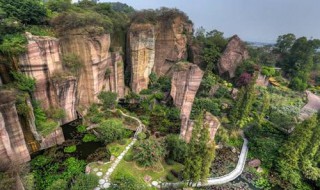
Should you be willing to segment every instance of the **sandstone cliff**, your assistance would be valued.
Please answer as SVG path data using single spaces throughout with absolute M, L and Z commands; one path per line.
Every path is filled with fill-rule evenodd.
M 229 78 L 233 78 L 235 76 L 235 72 L 237 68 L 237 67 L 241 65 L 243 61 L 249 58 L 249 54 L 247 50 L 245 45 L 237 35 L 234 35 L 229 41 L 225 50 L 222 55 L 218 64 L 219 74 L 222 75 L 227 74 Z
M 5 169 L 12 162 L 16 164 L 20 164 L 26 162 L 30 160 L 30 156 L 25 141 L 24 136 L 19 120 L 15 105 L 15 95 L 12 91 L 2 90 L 0 93 L 1 100 L 0 98 L 0 170 Z
M 193 31 L 193 25 L 185 18 L 181 16 L 176 16 L 168 20 L 164 19 L 159 19 L 154 23 L 132 23 L 128 32 L 128 61 L 131 68 L 131 87 L 133 92 L 139 93 L 142 89 L 146 89 L 148 87 L 150 71 L 153 71 L 159 76 L 168 74 L 171 68 L 179 61 L 188 59 L 188 44 Z
M 132 24 L 129 29 L 128 35 L 129 49 L 128 54 L 129 52 L 129 60 L 131 67 L 131 88 L 133 92 L 138 93 L 142 90 L 148 88 L 149 79 L 149 75 L 150 75 L 155 62 L 155 27 L 150 24 Z
M 193 25 L 188 21 L 184 18 L 178 16 L 174 18 L 169 22 L 166 20 L 162 20 L 156 24 L 156 38 L 155 65 L 153 69 L 158 76 L 165 75 L 170 69 L 174 64 L 181 60 L 187 60 L 188 56 L 187 47 L 189 38 L 193 31 Z
M 171 86 L 171 90 L 170 95 L 172 96 L 174 104 L 176 107 L 180 108 L 181 128 L 180 135 L 184 138 L 186 137 L 186 133 L 188 129 L 188 123 L 194 99 L 201 82 L 203 76 L 203 72 L 197 65 L 189 63 L 180 62 L 175 66 L 172 79 Z

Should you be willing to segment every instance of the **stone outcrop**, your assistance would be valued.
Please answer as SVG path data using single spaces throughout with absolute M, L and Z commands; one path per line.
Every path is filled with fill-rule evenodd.
M 299 119 L 301 120 L 305 120 L 309 118 L 314 114 L 320 111 L 320 97 L 313 93 L 309 91 L 306 91 L 306 95 L 308 100 L 308 103 L 300 110 Z
M 138 93 L 142 90 L 148 88 L 149 79 L 149 75 L 150 75 L 155 62 L 155 26 L 150 24 L 132 24 L 129 29 L 128 35 L 129 49 L 128 51 L 129 55 L 129 60 L 131 67 L 131 88 L 133 92 Z
M 124 63 L 121 55 L 120 52 L 110 52 L 108 58 L 107 63 L 107 67 L 110 71 L 109 75 L 107 76 L 105 76 L 107 81 L 105 90 L 108 91 L 115 92 L 118 94 L 118 98 L 124 98 L 125 94 L 125 90 L 124 75 Z
M 249 58 L 249 54 L 247 50 L 245 45 L 237 35 L 234 35 L 229 41 L 224 52 L 223 53 L 219 61 L 218 66 L 219 74 L 222 75 L 228 74 L 226 75 L 230 78 L 236 77 L 235 76 L 235 72 L 237 68 L 237 67 L 241 65 L 243 61 Z
M 203 76 L 203 72 L 197 65 L 189 63 L 181 62 L 175 66 L 172 79 L 171 86 L 171 90 L 170 94 L 173 99 L 174 105 L 180 109 L 181 127 L 180 135 L 185 138 L 188 126 L 188 123 L 194 99 L 201 82 Z
M 157 23 L 156 28 L 156 38 L 155 65 L 153 69 L 155 73 L 159 76 L 168 74 L 167 73 L 173 65 L 181 60 L 187 60 L 188 56 L 187 47 L 189 36 L 193 31 L 193 25 L 184 18 L 180 16 L 177 16 L 170 21 L 166 20 L 162 20 Z
M 260 86 L 264 86 L 265 87 L 269 85 L 269 77 L 266 76 L 261 74 L 260 72 L 256 80 L 256 85 Z
M 78 86 L 78 93 L 79 105 L 84 108 L 86 108 L 92 103 L 96 102 L 98 94 L 105 88 L 106 82 L 106 77 L 108 54 L 109 49 L 110 45 L 110 34 L 105 34 L 98 36 L 92 37 L 88 35 L 77 34 L 71 35 L 71 34 L 65 36 L 60 39 L 60 43 L 61 51 L 63 55 L 73 54 L 79 57 L 82 64 L 79 77 Z
M 6 169 L 10 164 L 10 163 L 19 164 L 26 162 L 30 160 L 30 156 L 25 141 L 23 132 L 20 124 L 19 119 L 15 105 L 15 95 L 12 91 L 2 90 L 0 93 L 1 100 L 0 98 L 0 170 Z
M 215 135 L 221 124 L 218 118 L 212 115 L 211 113 L 207 112 L 204 115 L 204 121 L 203 126 L 208 126 L 210 141 L 214 142 Z M 184 138 L 187 141 L 185 142 L 189 142 L 192 136 L 193 127 L 194 123 L 193 121 L 188 121 L 187 131 L 186 134 Z

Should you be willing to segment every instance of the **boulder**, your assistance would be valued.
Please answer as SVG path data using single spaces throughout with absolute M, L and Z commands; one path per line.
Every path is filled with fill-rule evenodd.
M 261 165 L 261 161 L 258 159 L 252 159 L 254 160 L 250 160 L 248 163 L 248 166 L 255 168 L 257 168 Z

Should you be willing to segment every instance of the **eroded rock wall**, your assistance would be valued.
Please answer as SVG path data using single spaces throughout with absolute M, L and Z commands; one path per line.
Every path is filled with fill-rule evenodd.
M 249 54 L 247 50 L 245 45 L 237 35 L 236 35 L 232 37 L 231 38 L 228 43 L 225 50 L 222 55 L 219 61 L 218 66 L 219 74 L 222 75 L 228 74 L 226 75 L 230 78 L 231 78 L 235 77 L 235 73 L 238 66 L 240 66 L 243 62 L 245 60 L 249 58 Z
M 128 35 L 129 49 L 128 54 L 129 52 L 129 60 L 131 67 L 131 88 L 133 92 L 138 93 L 142 90 L 148 88 L 149 79 L 149 75 L 150 75 L 155 63 L 155 26 L 150 24 L 132 24 L 129 29 Z
M 155 73 L 159 76 L 166 75 L 173 65 L 178 62 L 182 60 L 187 60 L 188 54 L 187 47 L 189 38 L 193 31 L 193 24 L 178 16 L 169 22 L 167 20 L 163 20 L 157 23 L 156 28 L 155 64 L 153 69 Z
M 86 108 L 92 103 L 97 101 L 97 97 L 100 92 L 105 88 L 107 81 L 105 75 L 107 68 L 108 53 L 110 45 L 110 34 L 105 34 L 98 36 L 93 37 L 88 35 L 76 34 L 71 34 L 65 36 L 60 39 L 60 45 L 62 54 L 66 55 L 71 53 L 77 55 L 80 59 L 82 63 L 82 67 L 80 71 L 79 79 L 77 87 L 78 96 L 79 100 L 79 105 L 84 108 Z
M 181 114 L 180 112 L 180 117 L 182 122 L 181 125 L 181 129 L 180 133 L 181 137 L 185 138 L 188 126 L 189 119 L 194 99 L 201 82 L 203 75 L 203 71 L 196 65 L 191 63 L 179 62 L 175 67 L 172 78 L 170 95 L 172 96 L 174 104 L 176 107 L 180 108 Z
M 108 91 L 115 92 L 118 94 L 118 98 L 124 98 L 125 94 L 124 72 L 124 63 L 120 52 L 111 52 L 108 57 L 107 66 L 109 73 L 108 75 L 105 75 L 106 80 L 106 86 L 105 90 Z
M 15 105 L 15 95 L 13 91 L 2 90 L 0 93 L 1 100 L 0 98 L 0 169 L 5 169 L 12 162 L 15 164 L 20 164 L 26 162 L 30 160 L 30 156 L 25 141 L 23 132 L 20 124 L 19 119 Z

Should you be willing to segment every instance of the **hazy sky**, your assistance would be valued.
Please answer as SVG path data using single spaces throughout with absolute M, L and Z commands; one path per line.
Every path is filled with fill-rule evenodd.
M 195 28 L 202 26 L 207 30 L 217 29 L 225 33 L 226 38 L 236 33 L 242 38 L 249 41 L 270 42 L 274 42 L 279 35 L 287 33 L 293 33 L 298 36 L 306 36 L 309 38 L 320 38 L 320 0 L 108 0 L 100 0 L 100 2 L 116 2 L 116 1 L 128 4 L 138 10 L 150 8 L 169 7 L 174 7 L 186 12 L 195 25 Z

